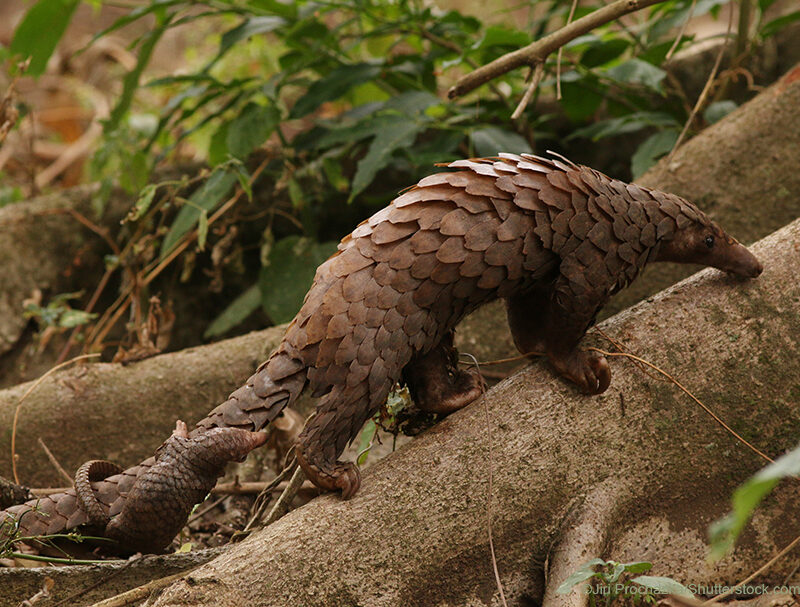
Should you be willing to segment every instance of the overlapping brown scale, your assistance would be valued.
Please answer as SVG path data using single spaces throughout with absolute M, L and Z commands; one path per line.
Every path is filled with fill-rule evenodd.
M 506 221 L 511 217 L 519 215 L 515 211 L 517 210 L 511 199 L 504 199 L 492 198 L 491 201 L 492 206 L 497 215 L 502 221 Z
M 507 278 L 507 272 L 505 266 L 491 266 L 482 273 L 477 285 L 480 288 L 490 290 L 495 289 Z
M 413 300 L 415 304 L 421 308 L 426 308 L 433 304 L 442 292 L 442 286 L 431 279 L 426 279 L 421 283 L 413 293 Z
M 416 255 L 428 253 L 437 251 L 444 243 L 447 237 L 437 230 L 419 230 L 408 241 L 412 252 Z
M 496 233 L 500 223 L 498 217 L 490 217 L 472 226 L 464 235 L 464 246 L 471 251 L 485 251 L 491 244 L 497 240 Z
M 378 293 L 377 302 L 378 307 L 384 310 L 388 310 L 394 307 L 395 304 L 399 297 L 399 293 L 390 285 L 384 285 Z
M 448 185 L 438 185 L 430 187 L 416 187 L 409 190 L 402 194 L 393 201 L 393 205 L 398 208 L 419 202 L 449 200 L 460 190 Z
M 451 200 L 443 201 L 437 200 L 419 204 L 414 207 L 417 214 L 417 222 L 420 230 L 438 230 L 442 219 L 449 211 L 455 208 L 456 204 Z
M 534 225 L 534 217 L 529 214 L 525 214 L 517 212 L 508 216 L 498 228 L 496 233 L 497 237 L 500 241 L 511 241 L 521 239 L 527 233 L 533 229 Z
M 672 234 L 675 232 L 676 226 L 674 219 L 670 217 L 665 217 L 656 225 L 656 235 L 657 241 Z
M 435 253 L 437 260 L 444 264 L 457 264 L 463 262 L 469 252 L 464 246 L 464 241 L 463 237 L 457 236 L 452 236 L 445 241 Z
M 615 240 L 615 232 L 612 232 L 612 225 L 606 222 L 598 222 L 591 228 L 587 234 L 587 239 L 599 249 L 607 253 L 616 243 Z M 617 236 L 616 240 L 624 240 L 618 237 Z
M 335 338 L 331 337 L 319 343 L 321 344 L 317 353 L 317 359 L 315 363 L 316 367 L 321 368 L 325 368 L 333 364 L 339 347 L 341 342 L 341 338 Z
M 439 263 L 431 273 L 430 278 L 435 282 L 441 285 L 446 285 L 457 282 L 460 278 L 460 263 Z
M 413 278 L 423 280 L 429 277 L 433 270 L 439 262 L 435 253 L 427 253 L 429 254 L 420 255 L 416 257 L 410 268 L 410 273 Z
M 468 212 L 473 214 L 477 214 L 493 210 L 490 196 L 482 195 L 475 195 L 464 190 L 453 195 L 451 199 L 458 207 L 462 208 Z
M 444 215 L 439 229 L 440 233 L 447 236 L 463 236 L 474 225 L 475 221 L 474 215 L 462 208 L 458 208 Z
M 381 261 L 386 262 L 391 269 L 398 271 L 408 270 L 413 264 L 416 258 L 415 252 L 409 241 L 402 242 L 391 248 L 390 247 L 391 254 Z
M 544 210 L 546 205 L 540 200 L 538 190 L 525 188 L 519 188 L 514 196 L 514 204 L 523 209 L 530 211 L 540 211 Z
M 403 223 L 393 223 L 387 220 L 379 224 L 374 228 L 370 237 L 373 242 L 379 245 L 383 245 L 396 242 L 405 238 L 416 232 L 419 228 L 417 221 L 411 221 Z
M 467 278 L 480 276 L 487 267 L 488 267 L 484 260 L 484 256 L 482 251 L 470 251 L 461 266 L 460 273 L 462 276 Z

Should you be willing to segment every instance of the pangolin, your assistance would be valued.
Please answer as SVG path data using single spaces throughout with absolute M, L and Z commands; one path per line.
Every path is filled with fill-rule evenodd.
M 747 277 L 757 277 L 763 269 L 758 260 L 693 204 L 677 196 L 623 182 L 556 155 L 549 159 L 531 155 L 502 154 L 494 158 L 460 160 L 444 165 L 454 170 L 429 175 L 360 225 L 341 241 L 337 252 L 318 268 L 313 284 L 278 348 L 239 389 L 196 425 L 193 436 L 224 426 L 259 431 L 307 388 L 319 399 L 315 415 L 308 421 L 296 444 L 297 459 L 315 485 L 351 497 L 361 485 L 357 467 L 337 459 L 365 422 L 378 411 L 397 382 L 406 381 L 417 404 L 425 410 L 447 413 L 468 404 L 482 392 L 481 378 L 474 370 L 461 370 L 454 366 L 453 329 L 466 314 L 492 299 L 504 298 L 514 343 L 522 353 L 545 352 L 555 371 L 591 395 L 603 392 L 610 384 L 609 367 L 604 357 L 578 349 L 579 342 L 608 298 L 633 280 L 648 261 L 696 262 Z M 88 520 L 72 493 L 38 501 L 39 511 L 50 515 L 43 521 L 28 505 L 11 508 L 25 531 L 47 531 Z M 111 518 L 121 512 L 136 479 L 153 465 L 152 458 L 141 465 L 92 483 L 99 504 Z

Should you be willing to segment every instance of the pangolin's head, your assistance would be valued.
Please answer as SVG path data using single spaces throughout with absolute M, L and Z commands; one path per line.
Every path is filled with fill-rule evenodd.
M 676 219 L 674 230 L 668 230 L 661 240 L 660 248 L 656 256 L 655 261 L 671 261 L 685 263 L 694 263 L 709 266 L 747 278 L 755 278 L 763 272 L 763 265 L 749 250 L 725 232 L 714 222 L 694 205 L 682 199 L 674 197 L 680 204 L 680 216 Z

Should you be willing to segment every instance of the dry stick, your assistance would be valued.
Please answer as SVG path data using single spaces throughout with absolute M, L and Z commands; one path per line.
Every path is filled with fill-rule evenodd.
M 101 342 L 123 314 L 130 303 L 130 298 L 134 289 L 132 282 L 111 307 L 120 306 L 106 322 L 101 331 L 96 329 L 101 325 L 99 321 L 90 339 L 86 339 L 88 343 L 97 341 Z M 197 238 L 198 230 L 193 230 L 174 246 L 167 256 L 153 268 L 149 270 L 147 275 L 142 282 L 140 286 L 147 286 L 181 253 Z M 213 214 L 209 218 L 207 223 L 209 227 L 234 205 L 238 202 L 244 192 L 240 186 L 234 195 Z M 270 159 L 266 158 L 251 176 L 249 182 L 251 186 L 266 167 Z
M 42 437 L 38 437 L 37 440 L 40 446 L 41 446 L 49 460 L 56 470 L 66 479 L 68 483 L 72 483 L 73 479 L 66 471 L 61 465 L 53 454 L 41 438 Z
M 558 48 L 556 71 L 556 82 L 557 100 L 562 100 L 561 87 L 561 66 L 563 50 L 563 45 Z M 571 24 L 578 1 L 579 0 L 573 0 L 567 21 L 567 25 Z
M 488 480 L 486 514 L 488 539 L 493 569 L 494 574 L 502 605 L 508 607 L 506 601 L 497 563 L 493 541 L 492 522 L 493 517 L 492 508 L 493 482 L 493 471 L 491 421 L 490 414 L 487 401 L 485 397 L 485 386 L 482 385 L 481 394 L 486 416 L 486 429 L 488 449 L 487 450 L 487 465 L 488 469 L 487 474 Z M 472 363 L 480 374 L 480 364 L 472 354 L 468 353 L 462 353 L 471 359 Z
M 187 526 L 200 518 L 204 515 L 212 510 L 224 501 L 227 497 L 227 495 L 223 495 L 217 499 L 212 501 L 205 507 L 200 509 L 192 516 L 187 520 L 185 526 Z
M 178 581 L 190 573 L 193 569 L 186 571 L 149 582 L 143 585 L 93 604 L 89 607 L 122 607 L 133 604 L 147 598 L 155 591 L 166 587 Z
M 694 11 L 696 6 L 697 0 L 693 0 L 689 10 L 685 19 L 673 44 L 669 50 L 665 57 L 665 62 L 671 59 L 685 33 L 685 31 L 689 21 L 692 19 Z
M 668 168 L 676 151 L 685 137 L 692 122 L 709 95 L 725 52 L 729 46 L 730 36 L 733 20 L 733 11 L 731 11 L 728 24 L 728 28 L 726 36 L 726 43 L 721 46 L 717 55 L 716 60 L 708 79 L 680 134 L 668 156 L 666 162 Z
M 800 541 L 800 535 L 791 542 L 779 553 L 755 572 L 723 593 L 712 598 L 701 604 L 706 605 L 711 605 L 732 594 L 736 591 L 736 589 L 748 583 L 764 572 L 776 562 L 791 551 Z
M 622 16 L 665 1 L 666 0 L 618 0 L 587 15 L 525 47 L 506 54 L 460 78 L 448 92 L 448 98 L 459 97 L 492 80 L 518 67 L 543 61 L 551 53 L 572 40 L 604 24 L 615 20 Z
M 17 471 L 16 462 L 16 451 L 15 449 L 17 424 L 22 404 L 26 397 L 30 394 L 49 376 L 56 371 L 73 363 L 82 360 L 99 356 L 99 354 L 88 354 L 79 356 L 58 365 L 49 370 L 44 374 L 29 387 L 20 399 L 16 408 L 12 424 L 11 447 L 11 455 L 12 469 L 15 483 L 20 484 Z
M 529 103 L 544 74 L 544 62 L 537 62 L 535 68 L 530 84 L 523 97 L 514 111 L 511 116 L 512 121 L 519 118 Z
M 709 408 L 696 397 L 670 374 L 653 364 L 641 358 L 626 352 L 608 352 L 599 348 L 591 347 L 588 349 L 609 357 L 625 357 L 643 364 L 666 377 L 693 400 L 719 424 L 739 441 L 768 462 L 772 463 L 773 459 L 768 456 L 751 444 L 728 425 Z
M 264 521 L 264 526 L 268 526 L 286 514 L 292 501 L 305 480 L 305 474 L 300 466 L 297 467 L 285 490 L 281 494 Z

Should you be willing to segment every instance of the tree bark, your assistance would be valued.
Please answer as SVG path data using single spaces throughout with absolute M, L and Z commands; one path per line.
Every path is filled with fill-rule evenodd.
M 215 406 L 246 380 L 260 362 L 266 358 L 282 337 L 283 327 L 276 327 L 217 343 L 154 357 L 131 365 L 104 363 L 75 367 L 47 378 L 22 402 L 16 432 L 17 467 L 20 481 L 29 486 L 61 486 L 65 481 L 50 464 L 38 441 L 43 441 L 66 470 L 72 472 L 83 462 L 94 458 L 109 459 L 123 465 L 132 465 L 151 455 L 161 442 L 169 436 L 177 418 L 191 424 Z M 0 428 L 4 428 L 0 441 L 0 476 L 11 478 L 11 437 L 14 415 L 23 395 L 31 387 L 31 383 L 0 391 Z
M 556 596 L 552 591 L 565 575 L 593 556 L 625 560 L 653 560 L 653 575 L 668 575 L 686 583 L 732 583 L 763 562 L 800 532 L 794 513 L 800 485 L 789 482 L 771 497 L 748 528 L 734 554 L 713 566 L 705 563 L 707 524 L 727 511 L 731 490 L 766 463 L 715 423 L 672 384 L 650 378 L 628 362 L 614 358 L 612 387 L 602 397 L 582 397 L 538 363 L 498 385 L 481 400 L 454 414 L 365 473 L 361 492 L 349 502 L 328 495 L 300 508 L 169 588 L 155 605 L 497 605 L 498 600 L 487 543 L 487 475 L 493 471 L 492 528 L 499 569 L 509 606 L 534 602 L 584 604 L 586 595 Z M 800 424 L 797 420 L 797 379 L 800 375 L 800 286 L 798 282 L 800 219 L 755 246 L 767 269 L 758 280 L 742 282 L 708 269 L 602 324 L 602 330 L 634 353 L 667 370 L 754 445 L 775 457 L 796 444 Z M 793 566 L 786 562 L 775 565 L 761 580 L 779 583 Z M 549 562 L 549 576 L 543 576 L 543 562 Z M 575 533 L 583 527 L 593 534 Z

